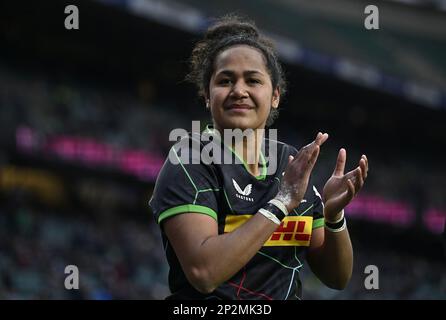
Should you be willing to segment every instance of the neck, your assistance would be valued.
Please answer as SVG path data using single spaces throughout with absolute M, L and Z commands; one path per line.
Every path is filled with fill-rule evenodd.
M 245 163 L 246 167 L 250 174 L 256 176 L 260 175 L 261 171 L 259 167 L 260 160 L 261 148 L 264 136 L 264 128 L 259 128 L 255 129 L 243 131 L 243 138 L 231 140 L 231 148 L 241 160 Z M 223 138 L 224 136 L 224 132 L 222 129 L 215 127 L 220 133 Z

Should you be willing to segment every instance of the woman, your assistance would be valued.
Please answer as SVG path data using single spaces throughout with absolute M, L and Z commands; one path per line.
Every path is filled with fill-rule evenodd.
M 312 270 L 324 284 L 332 288 L 341 289 L 348 283 L 352 272 L 352 250 L 343 210 L 362 187 L 368 171 L 367 157 L 362 156 L 356 169 L 344 174 L 346 150 L 340 149 L 335 169 L 323 190 L 324 205 L 315 187 L 307 188 L 310 175 L 322 145 L 329 136 L 319 132 L 313 142 L 299 150 L 280 142 L 269 140 L 262 136 L 263 130 L 276 117 L 280 99 L 285 90 L 283 75 L 271 43 L 260 35 L 254 24 L 233 16 L 228 16 L 221 19 L 208 29 L 203 40 L 196 45 L 192 53 L 190 79 L 196 83 L 213 118 L 213 126 L 206 133 L 218 137 L 204 141 L 192 133 L 184 139 L 181 152 L 179 143 L 170 150 L 169 159 L 177 159 L 176 163 L 166 161 L 159 175 L 150 204 L 156 219 L 160 225 L 167 258 L 170 266 L 169 285 L 172 292 L 171 299 L 301 299 L 301 287 L 299 276 L 302 260 L 306 258 Z M 211 144 L 220 145 L 224 154 L 234 154 L 243 161 L 238 164 L 205 163 L 196 157 Z M 241 140 L 222 143 L 218 138 L 225 129 L 252 130 Z M 266 172 L 267 163 L 261 149 L 268 151 L 273 145 L 277 151 L 277 168 L 272 172 Z M 193 151 L 201 151 L 187 153 L 185 162 L 184 142 Z

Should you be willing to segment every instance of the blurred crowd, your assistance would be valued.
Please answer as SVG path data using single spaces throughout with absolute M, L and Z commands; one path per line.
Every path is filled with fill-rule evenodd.
M 41 73 L 20 74 L 11 70 L 6 66 L 0 64 L 0 124 L 2 132 L 7 132 L 11 136 L 19 126 L 25 126 L 34 129 L 43 137 L 61 134 L 93 138 L 118 148 L 133 148 L 165 152 L 170 146 L 168 139 L 169 133 L 172 128 L 185 127 L 181 117 L 172 117 L 170 105 L 147 103 L 150 98 L 152 88 L 150 83 L 143 83 L 132 92 L 128 90 L 105 88 L 98 84 L 91 83 L 84 85 L 77 81 L 66 79 L 59 81 L 45 76 Z
M 167 270 L 159 230 L 150 217 L 145 221 L 138 221 L 108 214 L 106 220 L 100 220 L 80 214 L 76 215 L 57 210 L 39 209 L 25 205 L 16 204 L 13 206 L 0 208 L 0 299 L 162 299 L 168 294 L 167 279 Z M 69 274 L 64 274 L 67 265 L 76 265 L 79 271 L 79 290 L 66 290 L 64 283 Z
M 302 277 L 304 290 L 303 299 L 317 299 L 382 300 L 415 300 L 446 299 L 446 283 L 445 262 L 440 260 L 430 260 L 423 257 L 402 253 L 390 248 L 378 250 L 369 248 L 364 244 L 353 240 L 354 254 L 354 265 L 352 277 L 346 289 L 341 291 L 329 289 L 324 285 L 309 271 L 309 267 L 305 265 Z M 366 266 L 377 266 L 374 270 L 368 270 Z M 375 279 L 370 278 L 376 275 Z

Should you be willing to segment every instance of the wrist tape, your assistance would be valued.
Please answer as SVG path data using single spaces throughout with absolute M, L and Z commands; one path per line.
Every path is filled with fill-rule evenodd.
M 264 216 L 278 225 L 280 225 L 280 224 L 284 217 L 288 215 L 288 212 L 285 205 L 280 201 L 276 199 L 272 199 L 262 208 L 258 211 Z

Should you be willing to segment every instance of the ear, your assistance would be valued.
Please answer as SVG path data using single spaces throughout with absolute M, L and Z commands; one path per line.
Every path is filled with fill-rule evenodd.
M 207 94 L 204 94 L 203 96 L 206 108 L 209 109 L 210 101 L 210 100 Z
M 279 105 L 280 99 L 280 89 L 281 88 L 277 87 L 273 90 L 272 100 L 271 104 L 272 108 L 277 109 Z

